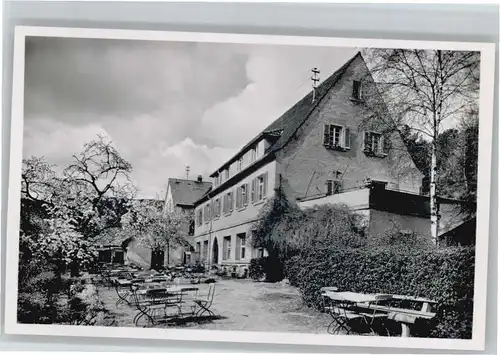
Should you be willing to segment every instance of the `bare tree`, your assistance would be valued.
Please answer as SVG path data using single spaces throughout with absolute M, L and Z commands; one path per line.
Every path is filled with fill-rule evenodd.
M 437 183 L 437 140 L 440 133 L 447 124 L 457 119 L 476 102 L 478 96 L 479 52 L 434 50 L 375 49 L 369 49 L 365 54 L 377 86 L 377 95 L 382 95 L 384 101 L 383 105 L 373 97 L 366 100 L 367 105 L 371 106 L 371 112 L 377 119 L 382 120 L 391 128 L 402 133 L 402 128 L 406 126 L 431 142 L 430 204 L 431 214 L 431 236 L 437 244 L 438 238 L 438 208 L 436 187 Z

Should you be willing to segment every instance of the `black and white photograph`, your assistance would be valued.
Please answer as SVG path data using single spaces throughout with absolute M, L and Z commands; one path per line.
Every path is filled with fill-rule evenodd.
M 461 348 L 484 341 L 492 116 L 492 46 L 445 42 L 407 42 L 403 41 L 311 39 L 297 37 L 269 38 L 265 36 L 165 33 L 164 40 L 147 32 L 95 30 L 61 29 L 26 27 L 16 39 L 10 184 L 7 283 L 6 331 L 15 333 L 129 337 L 204 340 L 252 341 L 297 343 Z

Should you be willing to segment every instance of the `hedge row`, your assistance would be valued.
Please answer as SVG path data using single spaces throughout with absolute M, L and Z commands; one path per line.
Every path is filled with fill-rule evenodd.
M 443 338 L 471 338 L 472 330 L 474 263 L 474 247 L 458 247 L 432 250 L 399 250 L 388 248 L 366 249 L 328 250 L 324 249 L 295 256 L 287 261 L 285 270 L 290 283 L 300 288 L 304 302 L 308 305 L 319 308 L 321 304 L 319 290 L 325 286 L 336 286 L 341 290 L 365 293 L 386 293 L 426 297 L 440 303 L 434 308 L 437 314 L 433 321 L 426 328 L 429 333 L 415 335 Z

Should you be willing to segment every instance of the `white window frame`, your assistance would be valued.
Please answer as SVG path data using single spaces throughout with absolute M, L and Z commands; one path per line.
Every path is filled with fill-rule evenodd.
M 230 260 L 231 254 L 231 241 L 232 237 L 230 236 L 225 236 L 223 239 L 223 260 Z
M 244 260 L 246 256 L 246 233 L 242 233 L 236 236 L 238 238 L 237 240 L 239 243 L 239 252 L 237 260 Z
M 267 180 L 265 177 L 265 173 L 260 175 L 256 178 L 256 189 L 255 194 L 256 192 L 255 201 L 258 202 L 262 201 L 266 198 L 267 192 L 267 186 L 264 186 L 267 184 Z
M 334 123 L 329 123 L 325 122 L 323 129 L 323 144 L 326 148 L 331 149 L 339 149 L 346 150 L 350 149 L 350 128 L 340 124 Z M 335 144 L 335 129 L 339 129 L 338 144 Z M 325 142 L 327 136 L 327 132 L 332 143 L 328 142 Z M 333 127 L 334 131 L 331 131 L 331 127 Z

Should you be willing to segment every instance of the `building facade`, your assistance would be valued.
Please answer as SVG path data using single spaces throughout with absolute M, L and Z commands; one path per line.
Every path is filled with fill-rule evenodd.
M 169 248 L 165 262 L 166 265 L 188 264 L 193 264 L 199 261 L 199 253 L 196 253 L 194 249 L 194 203 L 207 193 L 212 186 L 212 182 L 203 181 L 202 176 L 198 176 L 196 180 L 171 178 L 168 181 L 167 189 L 163 209 L 164 213 L 180 213 L 184 215 L 185 219 L 182 227 L 182 231 L 185 236 L 186 244 L 182 245 L 173 246 Z
M 363 57 L 359 53 L 298 102 L 247 144 L 232 158 L 216 170 L 211 176 L 213 184 L 211 189 L 195 203 L 195 247 L 204 263 L 210 266 L 216 265 L 238 273 L 243 273 L 251 258 L 263 255 L 264 250 L 254 250 L 251 246 L 252 227 L 266 201 L 274 195 L 276 187 L 280 186 L 289 199 L 299 201 L 345 192 L 365 185 L 367 181 L 382 183 L 394 190 L 418 194 L 421 188 L 423 175 L 416 167 L 399 134 L 387 125 L 387 112 Z

